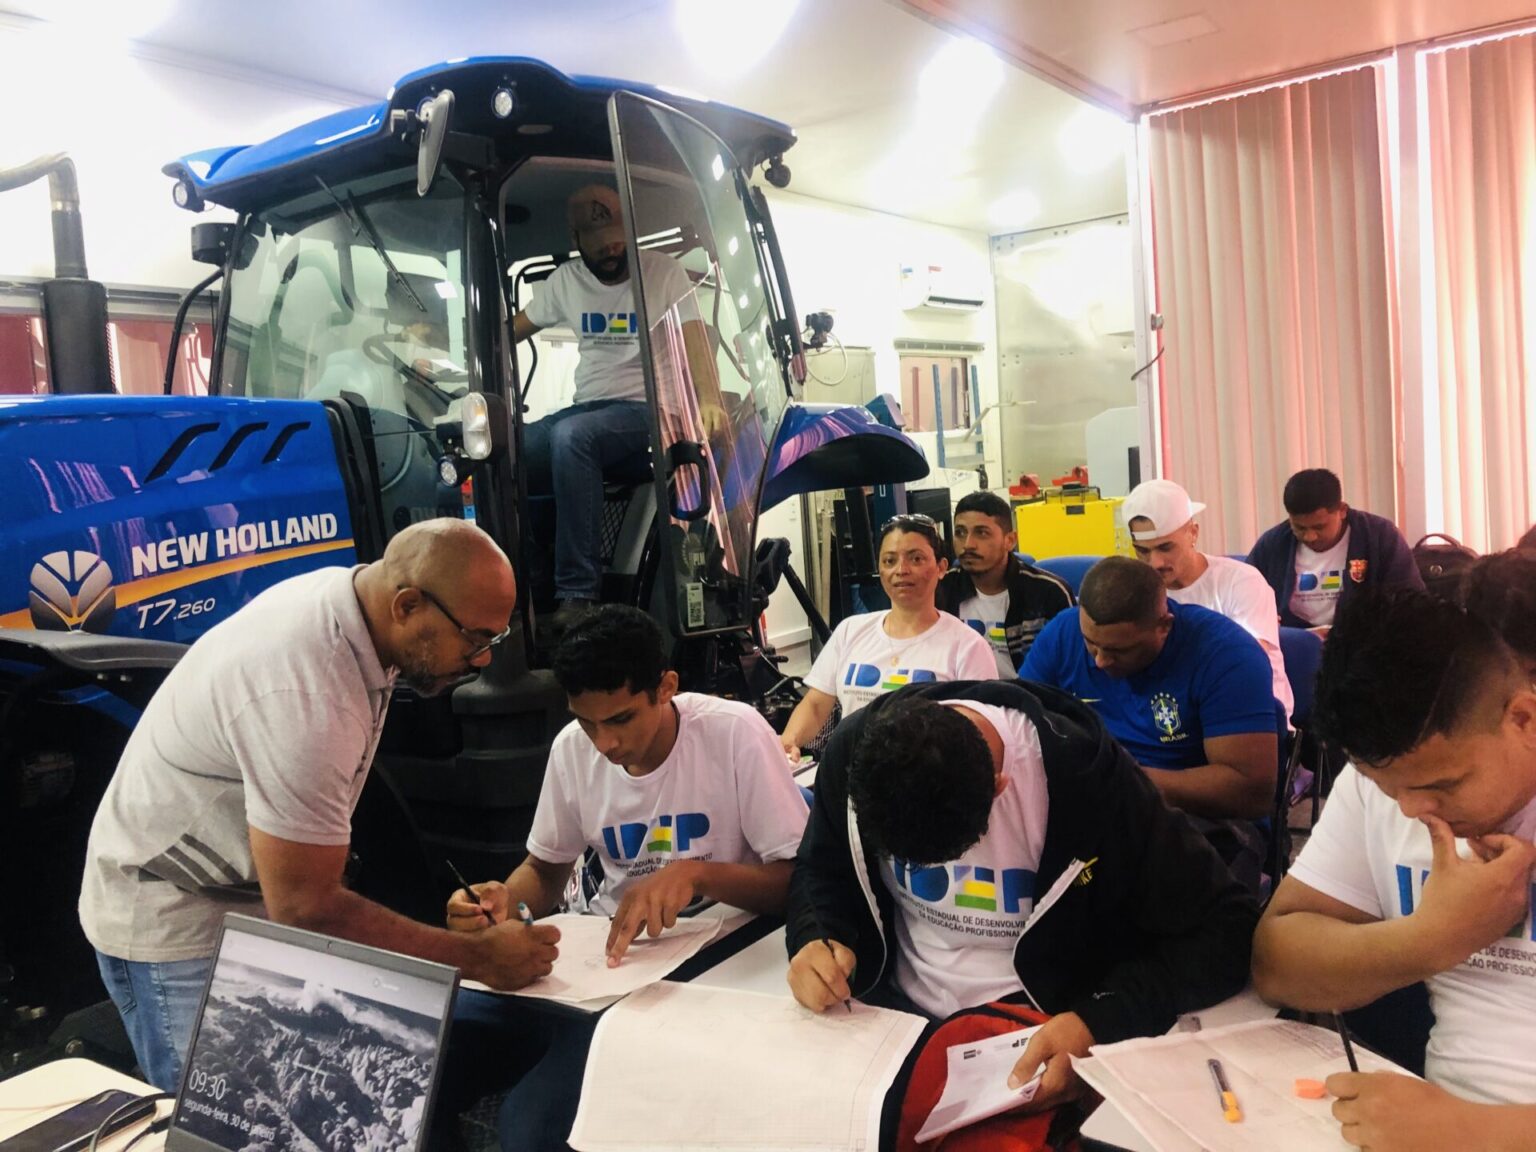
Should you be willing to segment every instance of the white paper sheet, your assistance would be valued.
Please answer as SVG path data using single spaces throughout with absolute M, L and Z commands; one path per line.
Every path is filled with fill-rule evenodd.
M 1106 1100 L 1099 1110 L 1113 1109 L 1146 1145 L 1157 1152 L 1208 1152 L 1173 1123 L 1129 1089 L 1101 1063 L 1092 1057 L 1082 1058 L 1073 1057 L 1073 1068 L 1083 1080 Z M 1089 1134 L 1085 1125 L 1084 1133 L 1119 1147 L 1122 1140 L 1129 1141 L 1132 1136 L 1102 1131 Z
M 954 1045 L 947 1048 L 947 1072 L 943 1093 L 915 1138 L 917 1143 L 926 1143 L 950 1132 L 1030 1102 L 1038 1088 L 1042 1070 L 1020 1088 L 1009 1088 L 1008 1078 L 1030 1038 L 1040 1027 L 1036 1026 L 1001 1034 L 974 1042 Z
M 1345 1152 L 1348 1148 L 1331 1113 L 1332 1099 L 1308 1100 L 1294 1096 L 1294 1081 L 1299 1078 L 1322 1080 L 1349 1067 L 1339 1037 L 1333 1031 L 1292 1021 L 1271 1020 L 1095 1047 L 1091 1050 L 1102 1074 L 1095 1086 L 1134 1119 L 1148 1107 L 1181 1132 L 1188 1142 L 1162 1142 L 1156 1132 L 1137 1126 L 1161 1152 L 1186 1152 L 1190 1145 L 1216 1152 Z M 1241 1123 L 1226 1123 L 1206 1062 L 1219 1058 L 1244 1116 Z M 1362 1071 L 1404 1071 L 1373 1054 L 1356 1049 Z
M 839 1007 L 819 1016 L 782 997 L 667 982 L 639 990 L 608 1011 L 598 1024 L 589 1053 L 571 1145 L 582 1152 L 684 1152 L 707 1149 L 746 1152 L 872 1151 L 878 1147 L 880 1110 L 887 1091 L 925 1024 L 918 1016 L 853 1003 L 851 1014 Z
M 538 921 L 560 929 L 559 954 L 550 975 L 517 991 L 503 992 L 471 980 L 462 981 L 460 986 L 496 994 L 555 1000 L 594 1011 L 608 1006 L 621 997 L 664 978 L 723 931 L 720 917 L 702 915 L 679 921 L 655 940 L 644 934 L 634 939 L 618 968 L 607 966 L 606 945 L 611 923 L 607 916 L 559 914 Z

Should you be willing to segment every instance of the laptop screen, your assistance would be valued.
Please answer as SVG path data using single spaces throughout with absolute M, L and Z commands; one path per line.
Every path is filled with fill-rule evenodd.
M 417 1149 L 425 1146 L 426 1126 L 457 983 L 456 969 L 241 916 L 228 915 L 209 978 L 166 1145 L 169 1152 L 234 1152 L 254 1148 L 342 1152 L 353 1149 Z

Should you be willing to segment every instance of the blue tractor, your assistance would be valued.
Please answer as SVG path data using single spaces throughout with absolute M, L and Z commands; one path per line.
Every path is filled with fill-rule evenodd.
M 598 180 L 615 186 L 622 200 L 641 351 L 653 424 L 648 465 L 605 479 L 603 598 L 645 606 L 666 628 L 685 688 L 752 699 L 767 711 L 792 704 L 757 625 L 788 548 L 756 537 L 761 511 L 806 491 L 917 479 L 928 471 L 919 450 L 861 409 L 799 403 L 804 357 L 788 280 L 756 170 L 781 187 L 793 134 L 786 125 L 723 106 L 611 80 L 568 77 L 533 59 L 481 57 L 407 74 L 383 102 L 330 115 L 260 144 L 203 151 L 166 166 L 180 206 L 233 208 L 238 222 L 193 224 L 193 255 L 216 266 L 217 316 L 209 396 L 171 396 L 141 397 L 115 395 L 106 362 L 101 289 L 88 281 L 66 166 L 0 175 L 0 189 L 52 170 L 60 276 L 44 293 L 55 395 L 0 402 L 0 939 L 0 998 L 41 1036 L 61 1014 L 100 998 L 91 957 L 73 915 L 89 823 L 127 732 L 164 673 L 197 636 L 273 583 L 320 566 L 373 560 L 396 531 L 423 517 L 473 516 L 513 558 L 520 584 L 518 627 L 483 675 L 441 699 L 398 698 L 354 826 L 358 888 L 406 913 L 436 919 L 451 881 L 438 871 L 449 856 L 474 875 L 505 874 L 521 855 L 553 733 L 565 722 L 562 696 L 545 668 L 552 502 L 530 487 L 522 450 L 524 428 L 539 403 L 537 361 L 514 347 L 509 321 L 572 250 L 565 205 L 571 191 Z M 648 315 L 640 251 L 662 252 L 685 270 L 709 340 L 706 367 L 679 355 L 677 306 Z M 724 428 L 699 413 L 724 409 Z

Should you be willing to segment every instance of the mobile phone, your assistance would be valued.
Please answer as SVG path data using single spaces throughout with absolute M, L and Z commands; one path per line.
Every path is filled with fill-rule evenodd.
M 157 1103 L 152 1097 L 141 1097 L 123 1090 L 107 1090 L 38 1123 L 0 1142 L 0 1152 L 79 1152 L 87 1147 L 99 1126 L 120 1109 L 124 1109 L 104 1134 L 111 1133 L 152 1115 Z M 124 1107 L 134 1101 L 140 1101 L 138 1108 Z

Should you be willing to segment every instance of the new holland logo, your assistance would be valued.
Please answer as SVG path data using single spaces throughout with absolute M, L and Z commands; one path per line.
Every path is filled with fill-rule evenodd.
M 98 555 L 84 551 L 59 551 L 47 555 L 31 569 L 29 605 L 33 626 L 41 630 L 106 632 L 115 611 L 116 598 L 111 569 Z

